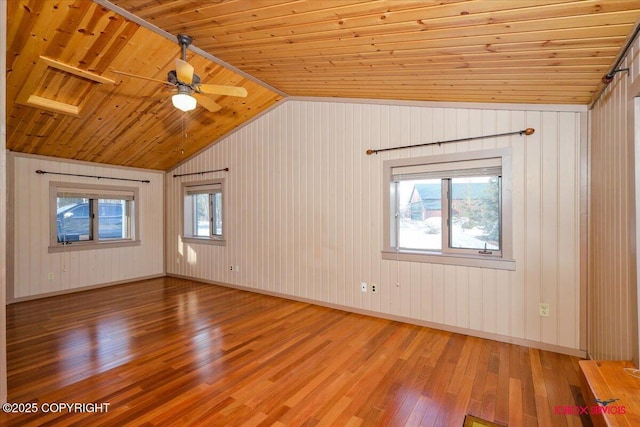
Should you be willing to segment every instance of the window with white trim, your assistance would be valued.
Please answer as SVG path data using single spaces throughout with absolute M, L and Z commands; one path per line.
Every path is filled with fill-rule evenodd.
M 505 178 L 504 173 L 505 151 L 466 153 L 389 161 L 385 162 L 385 175 L 389 186 L 385 198 L 385 247 L 382 254 L 388 259 L 402 259 L 428 262 L 511 269 L 515 267 L 510 259 L 510 194 L 505 204 Z
M 183 235 L 184 239 L 215 244 L 224 244 L 223 223 L 223 199 L 224 179 L 187 183 L 183 184 Z
M 49 252 L 56 252 L 62 250 L 92 249 L 108 246 L 125 246 L 129 244 L 139 244 L 137 237 L 137 216 L 136 212 L 137 188 L 53 182 L 50 185 L 50 241 Z

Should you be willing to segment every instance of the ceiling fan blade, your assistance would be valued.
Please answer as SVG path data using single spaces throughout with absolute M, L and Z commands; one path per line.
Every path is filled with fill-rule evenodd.
M 192 96 L 194 96 L 199 104 L 209 111 L 211 112 L 215 112 L 219 111 L 222 107 L 218 104 L 205 96 L 200 95 L 196 93 L 193 93 Z
M 178 79 L 182 82 L 187 84 L 191 84 L 193 80 L 194 70 L 193 66 L 186 62 L 180 59 L 176 59 L 175 63 L 176 65 L 176 71 Z
M 202 84 L 197 86 L 201 92 L 206 94 L 223 95 L 241 97 L 246 97 L 248 93 L 246 89 L 242 87 L 228 86 L 224 85 Z
M 131 77 L 143 79 L 160 83 L 171 86 L 175 85 L 169 82 L 157 79 L 147 77 L 129 73 L 112 69 L 111 70 L 112 72 L 118 74 L 125 75 Z

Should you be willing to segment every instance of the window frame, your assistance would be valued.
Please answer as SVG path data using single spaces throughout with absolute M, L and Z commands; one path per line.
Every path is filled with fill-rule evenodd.
M 383 161 L 383 242 L 382 259 L 389 260 L 419 262 L 465 266 L 506 270 L 515 270 L 515 262 L 512 258 L 512 208 L 511 204 L 512 192 L 512 156 L 510 147 L 497 149 L 389 160 Z M 451 249 L 439 251 L 428 251 L 401 249 L 396 246 L 397 232 L 397 223 L 395 213 L 396 205 L 396 185 L 393 178 L 393 169 L 425 165 L 442 164 L 446 165 L 451 163 L 451 167 L 442 171 L 445 176 L 447 170 L 458 170 L 454 163 L 458 162 L 483 160 L 499 158 L 501 166 L 501 247 L 500 255 L 484 255 Z M 442 229 L 444 241 L 444 234 L 449 232 L 448 227 Z
M 225 178 L 216 178 L 211 180 L 195 181 L 182 183 L 181 196 L 180 222 L 181 224 L 181 237 L 183 242 L 194 243 L 199 243 L 222 246 L 226 246 L 225 229 Z M 220 186 L 220 197 L 221 201 L 220 214 L 220 220 L 222 225 L 221 234 L 211 234 L 208 236 L 198 236 L 187 233 L 187 229 L 193 229 L 194 221 L 193 217 L 189 219 L 186 217 L 194 215 L 187 215 L 187 209 L 186 202 L 190 189 L 194 189 L 198 187 L 206 187 L 209 186 L 214 187 Z M 214 209 L 215 203 L 212 202 L 213 194 L 219 193 L 217 192 L 203 192 L 199 194 L 209 194 L 209 201 L 208 205 L 209 209 Z M 210 216 L 210 232 L 215 233 L 215 225 L 213 224 L 214 218 Z
M 139 222 L 139 189 L 135 187 L 129 187 L 89 184 L 69 182 L 49 182 L 49 241 L 48 252 L 52 253 L 85 250 L 138 246 L 141 244 Z M 90 195 L 108 196 L 117 199 L 121 196 L 123 201 L 132 198 L 129 202 L 129 215 L 127 216 L 129 237 L 120 239 L 99 239 L 99 211 L 98 202 L 106 197 L 90 197 L 89 214 L 96 213 L 90 220 L 91 239 L 68 242 L 58 242 L 57 223 L 57 203 L 58 195 L 65 191 L 69 191 L 76 194 L 80 197 Z

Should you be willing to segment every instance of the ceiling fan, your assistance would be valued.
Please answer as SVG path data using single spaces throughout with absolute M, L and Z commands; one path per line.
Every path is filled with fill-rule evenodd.
M 188 47 L 192 42 L 192 38 L 183 34 L 178 34 L 177 39 L 182 51 L 182 59 L 176 59 L 175 62 L 176 69 L 168 72 L 167 81 L 160 80 L 115 70 L 111 70 L 115 73 L 158 82 L 171 86 L 177 89 L 177 93 L 172 96 L 172 102 L 175 107 L 185 112 L 195 109 L 198 103 L 210 112 L 215 112 L 223 108 L 205 95 L 221 95 L 241 97 L 246 97 L 247 93 L 246 89 L 242 87 L 207 84 L 202 84 L 200 78 L 194 71 L 194 67 L 186 61 L 186 51 Z

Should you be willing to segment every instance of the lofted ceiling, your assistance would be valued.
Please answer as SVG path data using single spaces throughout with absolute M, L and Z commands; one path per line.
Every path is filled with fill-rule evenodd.
M 287 96 L 359 98 L 456 102 L 590 104 L 602 88 L 601 78 L 610 70 L 635 28 L 640 16 L 640 0 L 377 0 L 254 0 L 198 1 L 134 0 L 13 0 L 8 3 L 7 72 L 7 146 L 15 151 L 119 165 L 168 170 Z M 216 113 L 200 107 L 185 114 L 172 107 L 166 84 L 113 72 L 118 71 L 164 80 L 181 52 L 173 36 L 186 33 L 195 40 L 186 60 L 194 66 L 203 83 L 242 86 L 249 94 L 245 99 L 222 95 L 211 98 L 223 107 Z
M 215 96 L 209 97 L 222 107 L 218 112 L 210 112 L 201 107 L 183 114 L 171 104 L 172 87 L 163 84 L 169 71 L 175 69 L 175 59 L 181 57 L 181 49 L 175 40 L 170 40 L 137 24 L 90 0 L 12 0 L 7 4 L 8 26 L 7 51 L 7 148 L 13 151 L 117 165 L 167 170 L 202 149 L 278 101 L 282 96 L 233 71 L 192 52 L 187 52 L 187 59 L 205 84 L 229 85 L 245 87 L 248 97 Z M 160 80 L 153 81 L 115 73 L 114 70 Z M 96 76 L 108 79 L 113 83 L 91 80 Z M 44 66 L 53 60 L 65 66 Z M 23 102 L 31 98 L 38 102 Z

